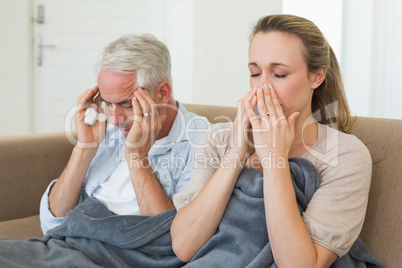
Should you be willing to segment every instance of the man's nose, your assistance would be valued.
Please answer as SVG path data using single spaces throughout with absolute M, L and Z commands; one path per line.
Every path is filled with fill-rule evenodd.
M 109 110 L 110 112 L 110 122 L 111 124 L 116 126 L 121 124 L 124 123 L 125 119 L 125 117 L 121 110 L 118 106 L 114 106 L 113 109 Z

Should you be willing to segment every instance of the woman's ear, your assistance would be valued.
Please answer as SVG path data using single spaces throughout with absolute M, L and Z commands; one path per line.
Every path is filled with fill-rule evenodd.
M 156 103 L 165 104 L 169 103 L 171 96 L 171 87 L 169 83 L 165 82 L 161 82 L 156 90 L 154 95 L 154 99 Z
M 328 70 L 324 67 L 323 67 L 321 68 L 320 68 L 316 71 L 312 73 L 312 88 L 314 88 L 314 89 L 320 86 L 324 80 L 326 76 L 326 71 Z

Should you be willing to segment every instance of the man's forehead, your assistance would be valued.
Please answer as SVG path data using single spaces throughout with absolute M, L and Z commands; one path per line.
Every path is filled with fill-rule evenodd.
M 100 94 L 100 97 L 101 101 L 108 103 L 119 104 L 124 104 L 131 103 L 131 98 L 127 99 L 125 99 L 114 101 L 106 99 L 101 95 L 103 94 Z
M 138 85 L 136 83 L 136 77 L 135 73 L 118 73 L 107 70 L 101 70 L 98 79 L 98 86 L 101 96 L 101 100 L 109 103 L 122 104 L 130 102 L 134 95 L 134 92 L 138 89 Z

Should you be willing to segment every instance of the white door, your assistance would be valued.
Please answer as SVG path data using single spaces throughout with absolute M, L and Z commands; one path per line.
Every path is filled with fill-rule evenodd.
M 34 97 L 35 113 L 31 118 L 35 123 L 35 133 L 54 132 L 60 132 L 64 131 L 66 116 L 76 103 L 76 99 L 81 92 L 96 85 L 95 63 L 104 46 L 115 39 L 125 34 L 136 33 L 153 33 L 160 41 L 165 41 L 165 4 L 163 0 L 34 0 L 34 12 L 36 20 L 34 24 L 34 76 L 35 90 Z M 41 22 L 41 12 L 43 16 L 43 22 Z

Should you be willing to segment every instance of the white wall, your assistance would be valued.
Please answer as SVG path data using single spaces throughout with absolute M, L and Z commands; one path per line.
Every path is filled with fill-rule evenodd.
M 339 62 L 342 63 L 342 40 L 343 0 L 302 0 L 304 1 L 296 0 L 283 0 L 283 14 L 291 14 L 304 17 L 314 22 L 324 35 L 334 51 Z
M 344 27 L 343 35 L 344 39 L 343 54 L 342 72 L 347 96 L 352 113 L 361 116 L 368 116 L 370 113 L 370 103 L 372 83 L 371 77 L 373 60 L 372 53 L 374 44 L 373 31 L 373 19 L 374 12 L 373 8 L 374 0 L 356 0 L 354 1 L 345 1 L 344 16 Z M 355 14 L 358 10 L 359 15 Z
M 215 0 L 172 0 L 170 4 L 170 20 L 168 24 L 176 27 L 168 28 L 168 38 L 167 43 L 172 53 L 174 88 L 176 99 L 186 102 L 202 104 L 233 106 L 237 105 L 237 100 L 249 90 L 249 72 L 247 67 L 248 59 L 248 41 L 252 26 L 261 16 L 276 13 L 281 13 L 282 1 L 274 0 L 251 0 L 247 1 Z M 178 8 L 174 12 L 172 8 Z
M 402 68 L 402 0 L 355 0 L 353 1 L 344 1 L 344 38 L 342 71 L 347 95 L 352 113 L 361 116 L 381 117 L 388 118 L 402 119 L 402 80 L 401 76 Z
M 33 127 L 29 119 L 29 115 L 32 111 L 32 107 L 30 101 L 32 99 L 30 86 L 31 84 L 30 55 L 31 42 L 30 31 L 30 15 L 31 9 L 29 0 L 15 0 L 11 1 L 0 1 L 0 31 L 1 35 L 0 50 L 0 79 L 1 83 L 0 90 L 0 101 L 1 99 L 0 110 L 1 121 L 0 128 L 0 136 L 28 134 Z

